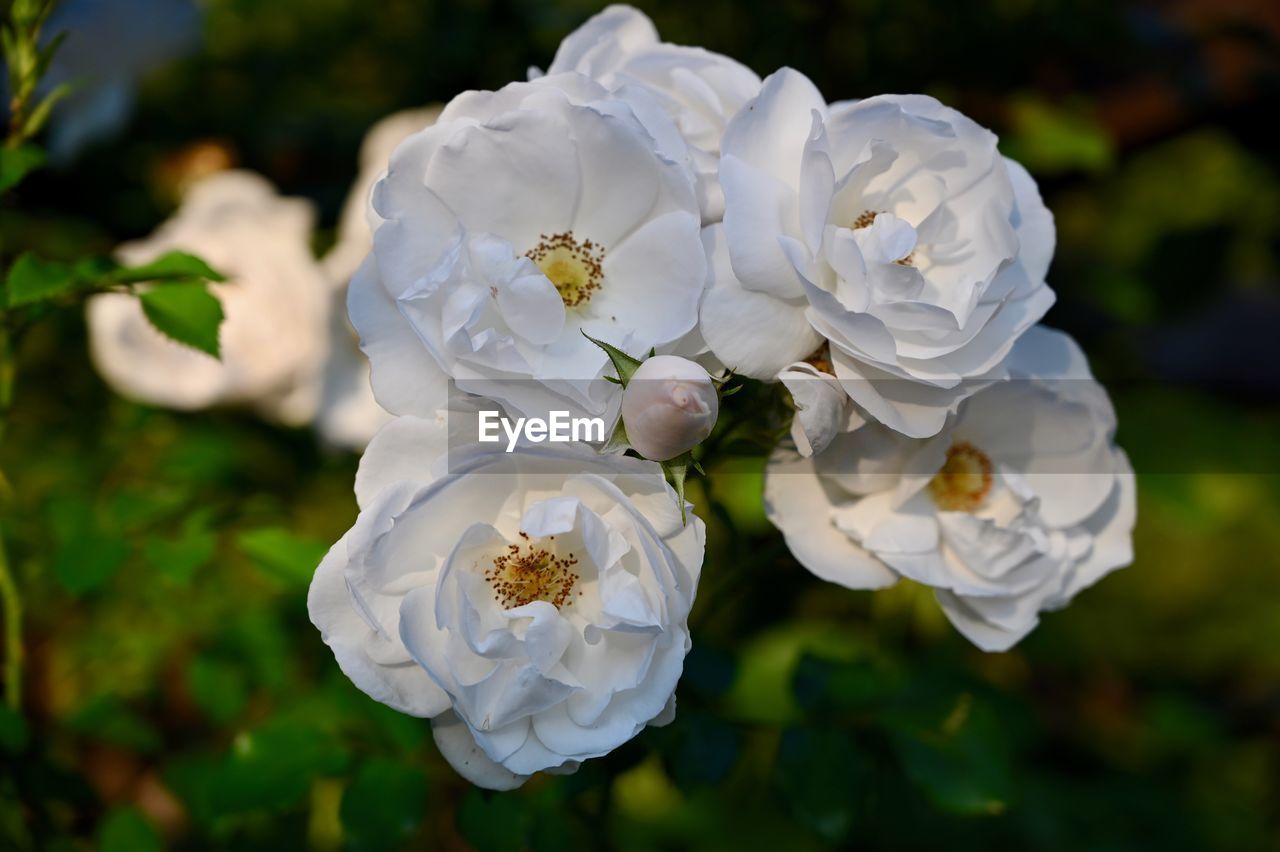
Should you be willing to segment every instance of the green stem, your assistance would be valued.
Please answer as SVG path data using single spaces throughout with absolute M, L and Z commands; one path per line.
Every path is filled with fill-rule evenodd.
M 22 641 L 22 605 L 20 596 L 10 571 L 2 537 L 0 537 L 0 603 L 3 609 L 5 654 L 4 677 L 5 695 L 6 703 L 15 711 L 21 711 L 22 672 L 24 651 Z
M 20 710 L 23 662 L 22 625 L 22 604 L 19 592 L 10 570 L 2 533 L 0 533 L 0 609 L 3 613 L 5 662 L 4 671 L 5 698 L 9 706 L 16 711 Z M 11 333 L 9 328 L 0 318 L 0 444 L 3 438 L 12 400 L 15 372 Z M 7 498 L 7 481 L 0 471 L 0 502 Z

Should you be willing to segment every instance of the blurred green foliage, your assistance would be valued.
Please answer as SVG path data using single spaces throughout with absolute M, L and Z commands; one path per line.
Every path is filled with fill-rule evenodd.
M 27 608 L 28 692 L 24 716 L 0 709 L 0 849 L 159 849 L 620 848 L 958 848 L 1230 850 L 1280 848 L 1280 457 L 1280 346 L 1273 331 L 1246 336 L 1208 321 L 1218 310 L 1275 319 L 1280 240 L 1280 156 L 1267 120 L 1280 105 L 1274 11 L 1264 4 L 1001 0 L 980 7 L 913 0 L 714 0 L 697 4 L 642 2 L 666 38 L 726 52 L 763 73 L 792 63 L 836 100 L 890 90 L 933 92 L 992 127 L 1037 177 L 1059 224 L 1059 251 L 1050 277 L 1060 299 L 1047 322 L 1076 334 L 1115 393 L 1123 441 L 1142 473 L 1135 565 L 1108 578 L 1006 655 L 982 655 L 949 629 L 927 592 L 908 586 L 860 594 L 816 581 L 792 560 L 761 514 L 759 459 L 733 458 L 688 486 L 710 533 L 677 719 L 567 777 L 538 777 L 517 793 L 488 794 L 462 783 L 434 751 L 427 724 L 373 703 L 344 679 L 306 617 L 305 590 L 317 558 L 353 522 L 355 457 L 323 451 L 309 433 L 272 428 L 239 411 L 185 415 L 142 408 L 112 396 L 90 368 L 79 316 L 51 314 L 24 341 L 17 410 L 0 455 L 15 495 L 3 508 L 3 532 Z M 166 165 L 196 140 L 216 140 L 291 193 L 313 198 L 330 229 L 350 183 L 363 130 L 386 113 L 520 78 L 597 6 L 587 2 L 281 0 L 208 2 L 200 50 L 146 78 L 130 129 L 59 171 L 32 174 L 0 209 L 0 253 L 69 261 L 150 231 L 175 203 Z M 1190 359 L 1200 372 L 1174 375 L 1168 364 Z

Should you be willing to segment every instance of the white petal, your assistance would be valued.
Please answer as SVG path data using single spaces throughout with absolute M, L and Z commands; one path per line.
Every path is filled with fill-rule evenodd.
M 723 225 L 704 228 L 702 237 L 711 267 L 711 281 L 701 307 L 701 330 L 703 338 L 719 360 L 736 372 L 756 379 L 771 380 L 788 365 L 806 357 L 817 349 L 822 339 L 805 318 L 805 303 L 803 299 L 786 300 L 744 288 L 730 266 Z
M 360 267 L 349 286 L 347 305 L 352 323 L 360 335 L 360 347 L 370 361 L 372 390 L 379 404 L 392 413 L 432 417 L 444 404 L 446 396 L 446 377 L 383 286 L 376 258 L 372 254 Z
M 766 467 L 765 488 L 765 510 L 770 520 L 783 534 L 790 551 L 803 566 L 820 578 L 854 589 L 877 589 L 892 585 L 898 579 L 895 574 L 836 527 L 832 519 L 833 506 L 823 481 L 815 474 L 812 459 L 789 459 L 776 452 Z
M 310 588 L 307 601 L 310 618 L 332 650 L 340 667 L 356 686 L 376 700 L 407 714 L 431 718 L 449 708 L 449 697 L 416 663 L 408 662 L 392 665 L 382 665 L 374 661 L 369 654 L 371 644 L 383 641 L 356 612 L 343 573 L 348 561 L 347 536 L 332 547 L 318 568 Z
M 490 759 L 478 745 L 465 724 L 451 711 L 432 719 L 432 735 L 441 754 L 463 778 L 478 786 L 493 790 L 511 790 L 522 786 L 529 776 L 516 774 Z

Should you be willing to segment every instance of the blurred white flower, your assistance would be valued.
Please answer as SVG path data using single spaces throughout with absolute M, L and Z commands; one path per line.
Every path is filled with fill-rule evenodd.
M 628 106 L 585 77 L 571 74 L 512 84 L 496 92 L 467 92 L 450 102 L 435 125 L 410 137 L 392 156 L 388 173 L 374 188 L 372 201 L 376 225 L 373 251 L 351 281 L 348 310 L 371 362 L 374 396 L 392 413 L 429 416 L 442 405 L 445 374 L 461 389 L 495 399 L 518 413 L 543 413 L 556 408 L 599 415 L 618 400 L 617 388 L 601 380 L 608 359 L 581 331 L 631 352 L 678 342 L 694 327 L 706 273 L 691 175 L 654 151 L 654 141 Z
M 1011 379 L 980 391 L 965 402 L 955 420 L 933 439 L 912 440 L 874 423 L 834 440 L 825 452 L 805 460 L 780 449 L 769 462 L 766 477 L 766 510 L 798 560 L 815 575 L 851 588 L 879 588 L 905 577 L 934 588 L 946 616 L 966 637 L 986 651 L 1009 649 L 1037 625 L 1039 612 L 1064 607 L 1076 593 L 1132 559 L 1131 535 L 1135 517 L 1135 480 L 1125 454 L 1113 444 L 1115 416 L 1104 390 L 1091 376 L 1083 354 L 1069 336 L 1039 327 L 1020 338 L 1010 360 Z
M 306 201 L 282 198 L 265 179 L 249 172 L 230 171 L 213 174 L 192 187 L 175 215 L 147 239 L 121 246 L 117 256 L 126 264 L 143 264 L 175 249 L 195 253 L 228 277 L 227 283 L 211 285 L 226 314 L 220 331 L 221 361 L 172 341 L 152 328 L 135 297 L 123 293 L 92 296 L 87 307 L 91 353 L 97 370 L 120 394 L 146 403 L 187 410 L 222 404 L 252 405 L 269 418 L 294 426 L 310 421 L 315 412 L 319 395 L 319 375 L 327 353 L 330 285 L 308 248 L 314 213 Z
M 442 107 L 433 106 L 394 113 L 379 121 L 368 131 L 360 150 L 358 175 L 347 197 L 338 223 L 336 243 L 321 262 L 335 289 L 330 324 L 331 349 L 324 369 L 322 394 L 315 426 L 322 439 L 332 445 L 361 450 L 391 417 L 375 400 L 371 387 L 369 361 L 359 349 L 357 336 L 348 319 L 346 306 L 347 286 L 353 274 L 372 249 L 374 220 L 368 200 L 372 187 L 386 172 L 391 153 L 408 136 L 434 123 Z
M 812 84 L 796 71 L 784 69 L 767 78 L 760 95 L 732 119 L 723 137 L 720 176 L 726 199 L 725 221 L 708 238 L 715 278 L 702 305 L 701 332 L 715 354 L 736 371 L 769 381 L 828 342 L 834 374 L 850 398 L 874 420 L 913 437 L 933 436 L 964 397 L 1004 374 L 1004 361 L 1012 345 L 1052 304 L 1054 297 L 1044 280 L 1054 247 L 1054 224 L 1026 170 L 999 155 L 994 135 L 930 97 L 885 95 L 828 107 Z
M 509 790 L 539 771 L 572 772 L 581 761 L 606 754 L 650 724 L 665 724 L 673 716 L 675 687 L 690 643 L 686 624 L 703 558 L 704 528 L 696 518 L 683 526 L 673 492 L 654 463 L 572 447 L 528 446 L 512 454 L 478 445 L 446 451 L 445 417 L 431 419 L 397 418 L 375 437 L 362 460 L 355 487 L 361 516 L 318 567 L 308 599 L 310 614 L 346 674 L 368 695 L 403 712 L 432 719 L 433 734 L 442 753 L 464 777 L 481 786 Z
M 357 177 L 345 199 L 337 227 L 335 243 L 321 261 L 337 287 L 344 289 L 361 263 L 373 248 L 373 231 L 380 222 L 370 204 L 370 194 L 375 184 L 386 172 L 392 153 L 406 138 L 436 122 L 443 105 L 433 105 L 426 107 L 399 111 L 383 118 L 369 128 L 361 145 Z
M 651 97 L 673 120 L 688 148 L 689 159 L 697 175 L 699 200 L 704 222 L 719 222 L 723 215 L 724 199 L 717 178 L 721 138 L 728 120 L 760 90 L 761 79 L 747 67 L 725 56 L 699 48 L 661 42 L 652 21 L 640 11 L 629 6 L 613 5 L 597 14 L 563 40 L 547 73 L 577 72 L 590 77 L 626 101 L 640 92 Z
M 656 355 L 645 360 L 634 372 L 623 394 L 621 413 L 629 444 L 648 460 L 666 461 L 690 450 L 709 436 L 717 420 L 719 404 L 717 388 L 704 367 L 680 356 Z

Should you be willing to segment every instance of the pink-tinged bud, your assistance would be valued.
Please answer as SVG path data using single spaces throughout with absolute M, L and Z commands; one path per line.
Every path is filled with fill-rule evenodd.
M 718 417 L 718 394 L 715 386 L 706 370 L 696 363 L 681 357 L 661 355 L 649 358 L 638 367 L 624 391 L 622 402 L 622 416 L 629 443 L 644 457 L 656 461 L 666 461 L 686 452 L 708 437 Z

